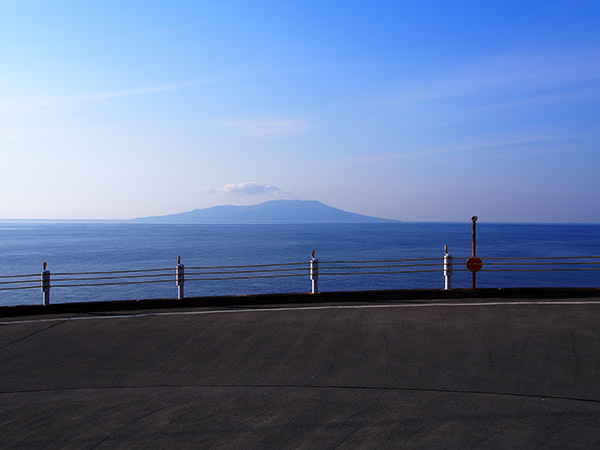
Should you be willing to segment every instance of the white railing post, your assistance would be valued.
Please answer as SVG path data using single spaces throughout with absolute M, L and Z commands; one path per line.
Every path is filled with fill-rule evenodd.
M 50 272 L 47 268 L 47 264 L 45 261 L 43 264 L 43 271 L 41 274 L 41 290 L 43 294 L 43 305 L 46 306 L 50 304 Z
M 452 267 L 452 257 L 448 252 L 448 246 L 445 246 L 444 265 L 445 288 L 445 290 L 449 290 L 451 289 Z
M 312 254 L 312 258 L 310 262 L 310 276 L 312 283 L 312 294 L 318 294 L 318 287 L 319 267 L 319 263 L 318 259 L 315 259 L 315 251 L 313 250 Z
M 176 267 L 176 284 L 178 288 L 178 294 L 177 298 L 180 300 L 184 299 L 184 265 L 180 262 L 182 257 L 178 256 L 178 263 Z

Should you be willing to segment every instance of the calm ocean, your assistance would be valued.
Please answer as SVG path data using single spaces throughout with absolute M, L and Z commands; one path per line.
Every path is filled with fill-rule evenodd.
M 196 282 L 186 284 L 186 296 L 310 291 L 308 264 L 313 248 L 320 262 L 343 260 L 373 260 L 442 257 L 444 245 L 448 245 L 450 253 L 456 257 L 468 257 L 471 253 L 471 223 L 323 224 L 171 224 L 2 222 L 0 226 L 0 276 L 41 273 L 44 260 L 52 273 L 164 268 L 175 268 L 178 255 L 186 266 L 211 266 L 306 262 L 307 277 Z M 484 259 L 488 257 L 525 257 L 584 256 L 600 254 L 600 225 L 512 224 L 490 224 L 480 221 L 477 225 L 477 254 Z M 600 271 L 572 272 L 482 272 L 478 276 L 478 287 L 557 286 L 585 287 L 600 287 Z M 416 288 L 443 288 L 444 280 L 440 264 L 439 273 L 320 277 L 320 291 Z M 120 286 L 52 288 L 51 302 L 176 297 L 175 281 L 169 283 Z M 41 303 L 41 291 L 37 289 L 0 291 L 0 305 Z M 455 272 L 452 287 L 470 287 L 470 273 Z M 464 259 L 455 260 L 455 264 L 464 265 Z

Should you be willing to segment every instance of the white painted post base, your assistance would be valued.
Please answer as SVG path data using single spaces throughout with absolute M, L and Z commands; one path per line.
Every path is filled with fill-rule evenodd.
M 444 264 L 445 290 L 449 290 L 451 289 L 452 267 L 453 262 L 452 261 L 452 257 L 448 252 L 448 246 L 445 246 Z
M 47 307 L 50 303 L 50 271 L 46 269 L 46 263 L 44 263 L 44 269 L 41 275 L 41 290 L 43 294 L 43 305 Z
M 317 259 L 312 258 L 310 262 L 310 275 L 312 283 L 312 294 L 318 294 L 318 282 L 319 270 L 318 272 L 319 263 L 318 259 Z
M 178 294 L 177 298 L 180 300 L 184 299 L 184 265 L 180 264 L 180 260 L 178 257 L 178 264 L 176 267 L 176 284 L 178 288 Z

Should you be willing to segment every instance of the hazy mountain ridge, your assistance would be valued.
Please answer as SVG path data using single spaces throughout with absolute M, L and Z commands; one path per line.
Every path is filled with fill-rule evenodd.
M 278 222 L 352 222 L 356 223 L 365 222 L 373 223 L 378 222 L 397 222 L 393 220 L 373 217 L 345 211 L 329 206 L 317 201 L 293 200 L 272 200 L 260 204 L 247 206 L 237 206 L 227 205 L 195 210 L 174 214 L 133 219 L 134 221 L 173 223 L 208 222 Z

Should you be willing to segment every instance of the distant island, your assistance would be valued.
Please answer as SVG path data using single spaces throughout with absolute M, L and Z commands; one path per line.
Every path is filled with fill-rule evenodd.
M 307 223 L 312 222 L 373 223 L 398 222 L 394 220 L 373 217 L 345 211 L 329 206 L 317 201 L 293 200 L 274 200 L 251 206 L 237 206 L 227 205 L 189 211 L 175 214 L 132 219 L 137 222 L 184 223 L 228 222 L 241 223 L 293 223 L 302 222 Z

